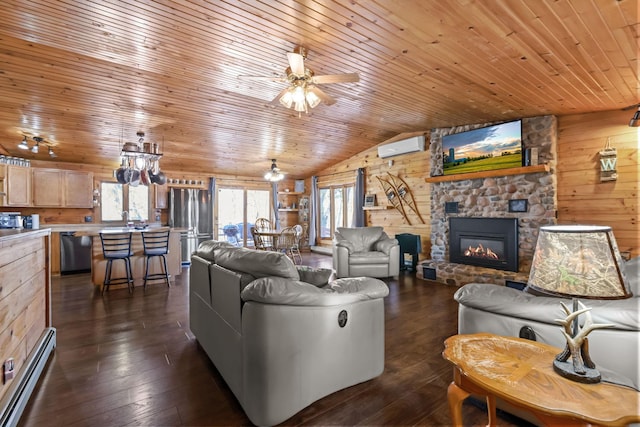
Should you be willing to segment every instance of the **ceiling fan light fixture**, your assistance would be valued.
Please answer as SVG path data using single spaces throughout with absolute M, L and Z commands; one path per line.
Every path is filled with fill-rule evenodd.
M 57 156 L 54 152 L 50 146 L 48 150 L 48 155 L 52 158 L 56 158 Z
M 272 158 L 272 164 L 270 170 L 267 171 L 264 176 L 265 180 L 272 182 L 282 181 L 280 180 L 284 179 L 284 175 L 279 169 L 276 164 L 276 160 Z
M 279 101 L 281 105 L 282 105 L 286 108 L 291 108 L 291 107 L 293 103 L 293 88 L 289 88 L 280 99 Z
M 28 150 L 29 148 L 27 141 L 27 137 L 25 136 L 24 136 L 22 141 L 18 144 L 18 148 L 25 150 Z
M 311 108 L 315 108 L 321 101 L 321 100 L 312 90 L 311 91 L 309 87 L 306 91 L 306 100 L 309 105 Z

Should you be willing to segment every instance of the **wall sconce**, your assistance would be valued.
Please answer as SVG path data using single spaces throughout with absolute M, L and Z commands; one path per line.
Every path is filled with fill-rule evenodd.
M 638 109 L 633 116 L 630 121 L 629 124 L 630 127 L 639 127 L 640 125 L 640 107 L 639 105 Z

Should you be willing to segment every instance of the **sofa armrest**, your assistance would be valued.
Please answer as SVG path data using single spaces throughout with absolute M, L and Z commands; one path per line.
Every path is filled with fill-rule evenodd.
M 254 281 L 241 292 L 242 301 L 253 301 L 267 304 L 305 306 L 332 306 L 352 303 L 360 301 L 382 298 L 388 294 L 388 289 L 385 283 L 377 279 L 364 277 L 335 280 L 325 287 L 320 288 L 304 282 L 278 277 L 264 277 Z
M 375 246 L 375 250 L 385 253 L 387 255 L 389 255 L 392 248 L 399 245 L 398 240 L 394 238 L 389 238 L 385 239 L 382 239 L 376 242 Z
M 355 247 L 353 243 L 347 240 L 338 240 L 334 243 L 336 247 L 341 247 L 346 248 L 349 254 L 355 252 Z

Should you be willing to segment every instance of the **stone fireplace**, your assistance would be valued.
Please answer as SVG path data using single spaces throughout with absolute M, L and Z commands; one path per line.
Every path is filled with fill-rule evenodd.
M 557 121 L 553 115 L 522 119 L 522 134 L 524 148 L 538 148 L 538 163 L 548 165 L 547 170 L 530 173 L 526 171 L 517 174 L 493 175 L 468 179 L 461 175 L 430 183 L 431 219 L 431 259 L 424 262 L 436 270 L 436 280 L 458 286 L 471 282 L 504 284 L 507 280 L 526 283 L 530 268 L 539 228 L 545 225 L 555 225 L 557 204 L 555 166 L 556 161 Z M 514 267 L 513 260 L 507 269 L 491 266 L 462 262 L 454 255 L 451 261 L 450 232 L 450 221 L 454 218 L 489 218 L 514 220 L 517 225 L 517 256 Z M 442 176 L 442 152 L 441 137 L 447 134 L 487 126 L 487 124 L 435 129 L 431 133 L 430 147 L 431 161 L 431 176 Z M 528 207 L 526 212 L 508 212 L 509 200 L 526 199 Z M 451 213 L 444 205 L 457 205 L 457 212 Z

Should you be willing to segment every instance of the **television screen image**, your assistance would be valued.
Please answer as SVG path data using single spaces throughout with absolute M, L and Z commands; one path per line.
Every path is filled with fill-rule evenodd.
M 442 137 L 443 159 L 443 167 L 444 175 L 462 174 L 466 173 L 519 167 L 523 164 L 521 120 L 509 122 L 444 136 Z

